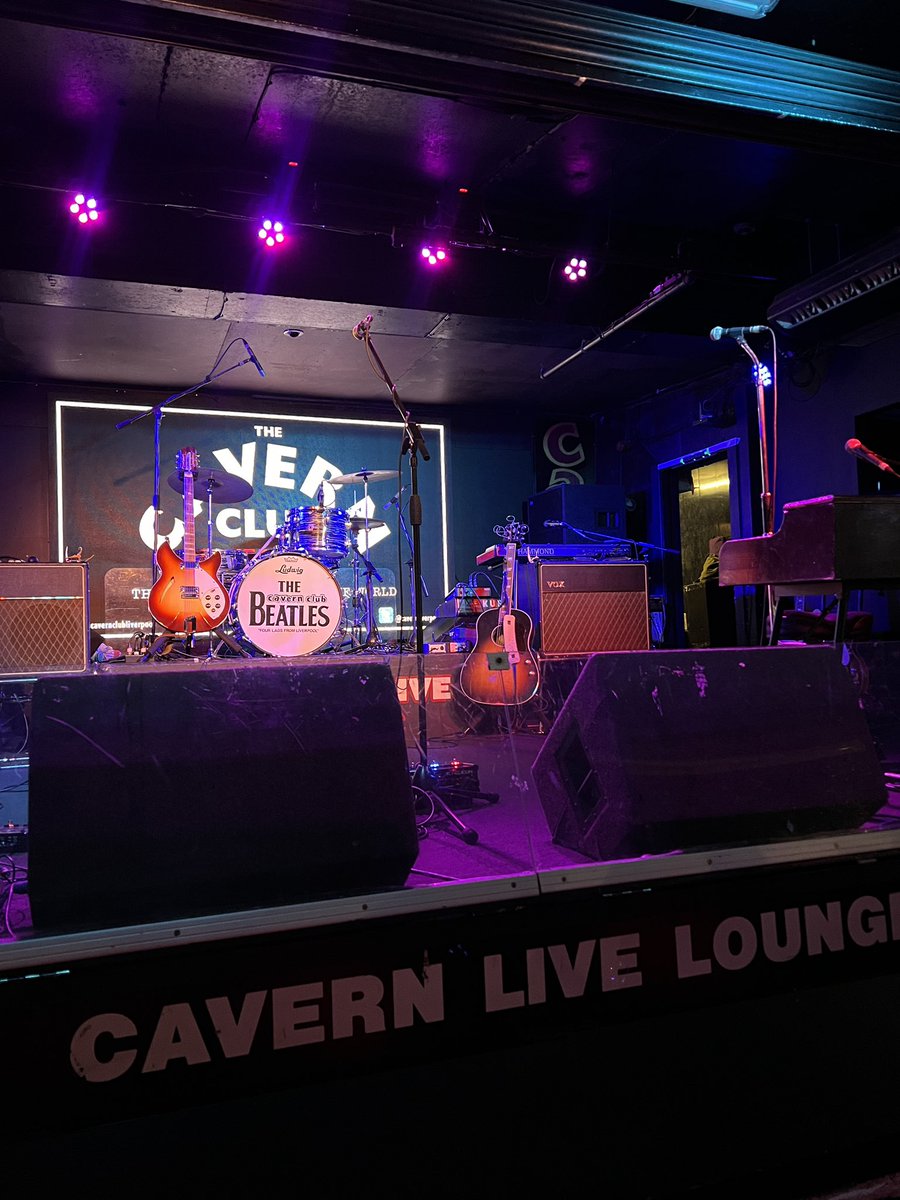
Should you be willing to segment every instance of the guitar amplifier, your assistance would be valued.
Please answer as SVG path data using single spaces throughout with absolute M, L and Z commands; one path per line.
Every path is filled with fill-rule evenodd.
M 533 564 L 519 564 L 517 575 L 517 605 L 531 617 L 534 628 L 533 645 L 545 655 L 573 656 L 603 651 L 646 650 L 650 649 L 650 634 L 647 566 L 641 562 L 626 564 L 540 562 Z
M 88 565 L 84 563 L 0 563 L 0 676 L 40 674 L 85 671 L 89 664 L 89 626 Z

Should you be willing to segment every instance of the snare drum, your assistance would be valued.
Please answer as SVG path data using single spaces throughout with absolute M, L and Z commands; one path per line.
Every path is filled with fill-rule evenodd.
M 247 564 L 248 560 L 248 556 L 245 550 L 238 548 L 227 548 L 221 552 L 222 556 L 222 566 L 223 570 L 236 573 L 242 570 Z
M 234 579 L 230 594 L 232 619 L 235 636 L 266 654 L 278 657 L 294 657 L 310 654 L 332 646 L 342 636 L 344 621 L 342 592 L 334 577 L 321 563 L 305 555 L 274 553 L 261 559 L 257 558 Z
M 335 569 L 343 558 L 350 552 L 351 540 L 349 525 L 349 514 L 343 510 L 312 506 L 289 509 L 279 531 L 278 550 L 283 553 L 303 553 L 308 554 L 331 570 Z

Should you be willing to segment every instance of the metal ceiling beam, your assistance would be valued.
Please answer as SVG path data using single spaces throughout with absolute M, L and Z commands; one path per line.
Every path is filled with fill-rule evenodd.
M 554 6 L 509 0 L 457 0 L 451 8 L 436 0 L 224 0 L 183 4 L 165 0 L 86 0 L 76 6 L 56 0 L 3 0 L 0 14 L 31 22 L 142 39 L 157 40 L 265 60 L 314 73 L 496 103 L 542 105 L 570 112 L 600 113 L 692 128 L 727 127 L 728 133 L 786 144 L 802 144 L 847 155 L 858 141 L 858 153 L 875 156 L 897 154 L 892 137 L 888 149 L 869 135 L 900 134 L 900 73 L 736 36 L 633 15 L 572 0 Z

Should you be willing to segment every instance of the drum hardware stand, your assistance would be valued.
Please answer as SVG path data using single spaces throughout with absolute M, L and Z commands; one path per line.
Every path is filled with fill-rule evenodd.
M 214 637 L 218 640 L 214 649 L 211 644 L 209 657 L 218 657 L 223 645 L 232 651 L 233 654 L 240 657 L 252 657 L 248 651 L 238 643 L 236 639 L 229 633 L 225 632 L 221 627 L 211 631 L 211 638 Z
M 406 561 L 406 565 L 409 571 L 410 579 L 410 594 L 414 594 L 415 580 L 415 553 L 412 539 L 403 514 L 402 507 L 396 500 L 390 503 L 395 503 L 398 510 L 398 519 L 399 525 L 409 547 L 411 556 Z M 421 583 L 422 593 L 426 598 L 430 595 L 423 577 Z M 401 644 L 403 635 L 401 628 L 400 633 Z
M 259 367 L 251 354 L 230 366 L 216 372 L 215 367 L 221 359 L 221 354 L 209 374 L 201 381 L 182 391 L 169 396 L 158 404 L 147 410 L 116 424 L 115 428 L 119 430 L 132 425 L 152 413 L 154 420 L 154 441 L 153 524 L 153 546 L 151 552 L 151 586 L 158 580 L 156 554 L 159 547 L 160 481 L 160 435 L 163 411 L 171 403 L 189 395 L 235 369 L 251 363 L 259 370 Z M 152 628 L 155 635 L 157 622 L 153 618 Z
M 384 644 L 379 633 L 374 613 L 374 599 L 373 578 L 382 583 L 383 579 L 369 558 L 360 551 L 354 543 L 352 548 L 354 553 L 353 612 L 353 625 L 351 629 L 351 650 L 383 649 Z M 364 594 L 359 587 L 360 561 L 365 565 L 366 584 Z M 360 621 L 360 610 L 364 615 Z

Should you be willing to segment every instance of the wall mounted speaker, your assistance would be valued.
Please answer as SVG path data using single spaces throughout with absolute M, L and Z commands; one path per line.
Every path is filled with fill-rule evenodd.
M 98 674 L 37 679 L 33 689 L 29 806 L 29 896 L 35 928 L 108 927 L 213 912 L 227 912 L 404 884 L 418 853 L 418 840 L 400 707 L 392 674 L 387 664 L 341 659 L 320 662 L 263 660 L 162 662 L 110 666 Z
M 624 488 L 614 485 L 558 484 L 528 498 L 524 520 L 529 528 L 529 540 L 533 543 L 575 543 L 580 547 L 584 547 L 584 538 L 566 526 L 623 538 L 626 534 L 625 526 L 626 500 Z M 546 519 L 564 523 L 545 526 Z
M 883 771 L 851 678 L 833 647 L 774 647 L 735 650 L 665 651 L 594 655 L 585 665 L 533 763 L 534 782 L 554 841 L 598 861 L 710 845 L 856 828 L 886 802 Z
M 0 563 L 0 675 L 23 675 L 66 672 L 86 670 L 89 662 L 88 564 L 16 563 Z

